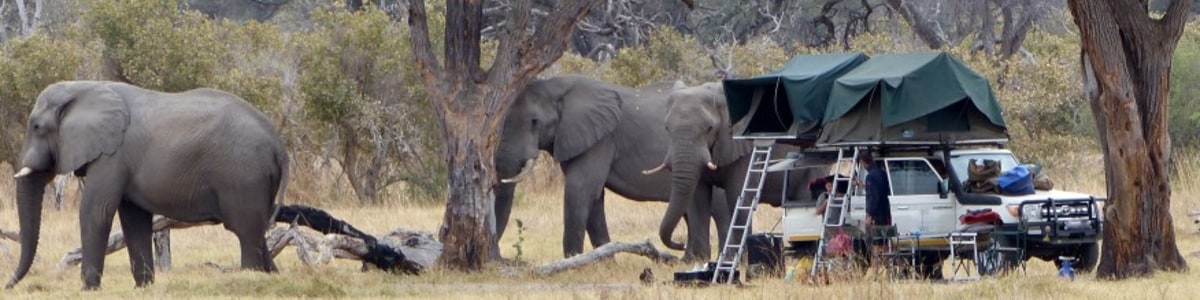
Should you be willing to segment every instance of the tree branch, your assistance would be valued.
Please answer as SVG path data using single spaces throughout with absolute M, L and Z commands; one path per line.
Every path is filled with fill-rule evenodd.
M 674 256 L 660 250 L 653 246 L 648 240 L 642 243 L 635 244 L 616 242 L 611 242 L 595 249 L 589 253 L 577 255 L 563 260 L 543 265 L 534 270 L 535 273 L 542 276 L 551 275 L 563 271 L 573 269 L 605 259 L 613 257 L 616 253 L 629 253 L 644 256 L 656 262 L 660 263 L 673 262 L 679 260 Z
M 536 36 L 533 43 L 528 47 L 536 47 L 530 51 L 531 55 L 522 57 L 520 67 L 514 75 L 520 78 L 531 78 L 556 61 L 567 47 L 569 39 L 563 37 L 569 36 L 573 31 L 576 23 L 588 13 L 590 9 L 600 2 L 599 0 L 572 0 L 559 2 L 556 8 L 556 12 L 543 21 L 535 32 Z
M 446 26 L 444 39 L 445 43 L 446 74 L 451 77 L 460 77 L 467 78 L 471 82 L 482 82 L 484 78 L 480 65 L 480 42 L 483 18 L 482 11 L 482 0 L 448 0 L 446 10 Z M 456 83 L 466 83 L 468 80 L 452 80 Z
M 409 2 L 409 17 L 408 21 L 410 28 L 410 41 L 412 49 L 413 58 L 416 63 L 417 69 L 424 82 L 424 86 L 428 88 L 437 88 L 442 80 L 441 75 L 444 74 L 433 52 L 428 33 L 427 16 L 424 0 L 413 0 Z M 441 92 L 435 91 L 429 91 L 428 94 L 436 94 Z
M 533 8 L 532 0 L 515 0 L 505 25 L 500 34 L 500 43 L 495 60 L 488 72 L 489 81 L 495 83 L 505 80 L 509 73 L 515 69 L 520 62 L 520 58 L 526 55 L 530 47 L 530 37 L 527 31 L 530 21 L 530 12 Z

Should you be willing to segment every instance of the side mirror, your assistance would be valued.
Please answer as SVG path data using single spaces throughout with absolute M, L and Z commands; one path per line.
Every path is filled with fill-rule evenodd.
M 938 194 L 941 199 L 946 199 L 948 198 L 949 190 L 949 180 L 947 179 L 943 179 L 937 182 L 937 186 Z

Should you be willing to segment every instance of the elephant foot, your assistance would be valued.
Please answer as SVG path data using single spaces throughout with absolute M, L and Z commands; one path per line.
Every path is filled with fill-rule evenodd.
M 153 284 L 155 280 L 151 279 L 147 279 L 149 280 L 137 281 L 135 283 L 135 288 L 144 288 L 149 286 Z

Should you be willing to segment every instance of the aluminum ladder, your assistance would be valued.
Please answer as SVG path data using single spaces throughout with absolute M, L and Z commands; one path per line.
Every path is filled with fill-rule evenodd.
M 849 213 L 850 200 L 854 190 L 852 186 L 852 181 L 856 176 L 855 171 L 856 161 L 860 150 L 856 147 L 848 149 L 842 148 L 838 150 L 838 158 L 830 174 L 834 176 L 832 190 L 828 191 L 828 198 L 825 211 L 822 217 L 822 228 L 818 246 L 814 257 L 811 275 L 816 276 L 821 270 L 828 271 L 831 267 L 830 263 L 824 259 L 831 234 L 830 233 L 842 227 L 845 223 L 846 218 Z M 847 191 L 839 197 L 835 197 L 839 187 L 844 185 Z M 848 166 L 850 170 L 850 176 L 841 176 L 840 171 Z
M 728 232 L 716 262 L 711 283 L 721 283 L 720 279 L 725 279 L 724 283 L 731 283 L 735 281 L 735 270 L 741 259 L 750 229 L 755 209 L 760 200 L 761 191 L 763 187 L 770 163 L 770 156 L 775 140 L 755 140 L 743 185 L 742 191 L 738 199 L 730 221 Z

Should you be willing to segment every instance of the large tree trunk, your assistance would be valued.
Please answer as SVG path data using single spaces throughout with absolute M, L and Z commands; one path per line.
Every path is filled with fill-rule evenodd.
M 1186 20 L 1191 1 L 1172 1 L 1165 16 L 1158 20 L 1150 18 L 1143 0 L 1070 0 L 1068 4 L 1081 33 L 1082 61 L 1085 91 L 1095 115 L 1105 157 L 1108 199 L 1105 209 L 1104 241 L 1097 273 L 1098 277 L 1116 279 L 1149 275 L 1158 270 L 1185 271 L 1187 266 L 1176 245 L 1172 217 L 1169 210 L 1171 194 L 1168 167 L 1171 155 L 1166 116 L 1172 55 Z
M 500 42 L 494 62 L 486 72 L 480 66 L 480 40 L 482 21 L 482 0 L 448 0 L 444 11 L 446 23 L 444 51 L 445 55 L 444 67 L 433 54 L 428 34 L 427 15 L 424 1 L 409 1 L 410 39 L 417 68 L 442 126 L 442 138 L 446 147 L 443 153 L 448 168 L 449 198 L 440 236 L 444 245 L 440 265 L 461 270 L 479 270 L 490 254 L 489 242 L 494 235 L 494 185 L 499 183 L 495 174 L 493 155 L 499 140 L 499 129 L 508 108 L 515 99 L 517 89 L 531 82 L 535 76 L 559 58 L 567 46 L 567 41 L 576 24 L 600 0 L 581 0 L 561 1 L 537 25 L 532 35 L 528 31 L 531 21 L 532 0 L 513 1 L 505 26 L 499 37 Z

